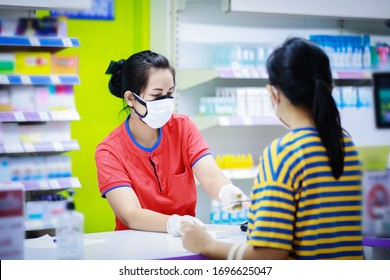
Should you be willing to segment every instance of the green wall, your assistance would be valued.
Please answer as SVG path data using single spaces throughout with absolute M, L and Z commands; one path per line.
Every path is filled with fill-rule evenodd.
M 79 76 L 82 84 L 75 86 L 76 107 L 81 117 L 81 121 L 75 121 L 71 123 L 72 138 L 79 140 L 80 150 L 69 152 L 72 160 L 72 167 L 74 176 L 78 177 L 82 185 L 81 189 L 76 189 L 76 194 L 74 198 L 76 202 L 76 208 L 85 214 L 85 232 L 87 233 L 113 230 L 115 225 L 113 213 L 106 199 L 101 198 L 97 183 L 94 155 L 96 146 L 105 136 L 125 119 L 126 115 L 119 113 L 123 106 L 122 101 L 109 93 L 107 86 L 109 76 L 104 74 L 111 59 L 116 60 L 129 57 L 133 53 L 149 48 L 150 20 L 149 11 L 150 7 L 149 0 L 115 0 L 115 20 L 111 21 L 87 20 L 80 20 L 68 19 L 68 37 L 78 37 L 81 47 L 63 50 L 61 53 L 75 54 L 79 55 Z

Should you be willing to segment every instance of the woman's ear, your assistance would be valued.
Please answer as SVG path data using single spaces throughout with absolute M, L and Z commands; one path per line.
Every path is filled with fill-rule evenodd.
M 132 91 L 126 91 L 124 94 L 124 99 L 129 106 L 132 107 L 133 107 L 135 100 L 135 99 L 132 93 L 130 92 Z
M 270 93 L 271 93 L 271 97 L 274 104 L 279 102 L 279 97 L 280 99 L 278 91 L 276 87 L 272 85 L 267 85 L 267 88 Z

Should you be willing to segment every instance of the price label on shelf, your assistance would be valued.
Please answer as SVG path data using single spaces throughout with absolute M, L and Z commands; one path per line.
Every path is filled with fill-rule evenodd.
M 49 184 L 46 180 L 40 180 L 36 183 L 38 183 L 38 186 L 40 190 L 46 190 L 50 189 Z
M 41 45 L 39 39 L 35 37 L 29 37 L 29 42 L 31 46 L 39 46 Z
M 61 81 L 58 75 L 51 75 L 50 77 L 52 84 L 61 84 Z
M 250 72 L 251 78 L 260 78 L 260 76 L 259 72 L 255 69 L 250 69 Z
M 20 76 L 20 77 L 22 84 L 27 85 L 31 85 L 32 83 L 32 82 L 29 76 L 23 75 Z
M 23 143 L 24 151 L 27 152 L 35 152 L 35 148 L 33 144 L 29 143 Z
M 4 144 L 4 148 L 7 154 L 8 153 L 22 153 L 24 151 L 23 148 L 20 144 Z
M 40 120 L 43 121 L 49 121 L 50 119 L 49 114 L 46 112 L 38 112 Z
M 14 112 L 14 116 L 16 120 L 16 121 L 21 122 L 25 121 L 25 118 L 23 113 L 21 112 Z
M 49 180 L 49 185 L 51 189 L 60 189 L 61 187 L 58 181 L 56 180 Z
M 4 75 L 0 75 L 0 84 L 10 84 L 8 77 L 9 76 Z
M 249 70 L 250 69 L 244 68 L 241 69 L 241 74 L 243 78 L 251 78 L 251 74 Z
M 50 112 L 52 120 L 54 121 L 61 120 L 65 120 L 66 116 L 66 111 L 52 111 Z
M 53 146 L 55 151 L 64 151 L 64 150 L 63 146 L 61 142 L 53 142 Z
M 81 185 L 78 179 L 79 178 L 70 178 L 71 186 L 74 188 L 81 187 Z
M 243 120 L 244 125 L 249 126 L 253 125 L 253 122 L 251 117 L 242 117 L 242 122 Z
M 71 111 L 67 111 L 67 119 L 70 120 L 79 120 L 80 118 L 80 117 L 77 111 L 75 110 L 69 110 Z
M 64 47 L 71 47 L 73 46 L 72 42 L 70 38 L 62 38 L 62 42 Z
M 219 125 L 222 126 L 229 126 L 230 124 L 229 118 L 227 117 L 219 117 Z

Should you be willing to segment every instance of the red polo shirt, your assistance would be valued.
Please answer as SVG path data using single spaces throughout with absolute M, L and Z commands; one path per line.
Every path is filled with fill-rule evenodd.
M 195 209 L 197 197 L 196 186 L 192 170 L 192 166 L 202 157 L 210 154 L 209 148 L 195 124 L 185 115 L 173 114 L 170 120 L 160 129 L 159 137 L 155 145 L 150 148 L 143 147 L 135 140 L 128 126 L 128 119 L 113 131 L 98 145 L 95 155 L 99 188 L 103 198 L 110 190 L 121 187 L 132 187 L 143 208 L 169 215 L 175 214 L 195 216 Z M 128 229 L 116 216 L 116 230 Z

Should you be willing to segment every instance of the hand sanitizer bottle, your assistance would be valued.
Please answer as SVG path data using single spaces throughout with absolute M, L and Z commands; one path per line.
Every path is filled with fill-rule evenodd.
M 66 203 L 66 209 L 59 217 L 57 223 L 56 232 L 57 254 L 57 259 L 83 259 L 83 245 L 84 223 L 84 216 L 82 213 L 75 211 L 75 204 L 70 193 L 70 197 Z

